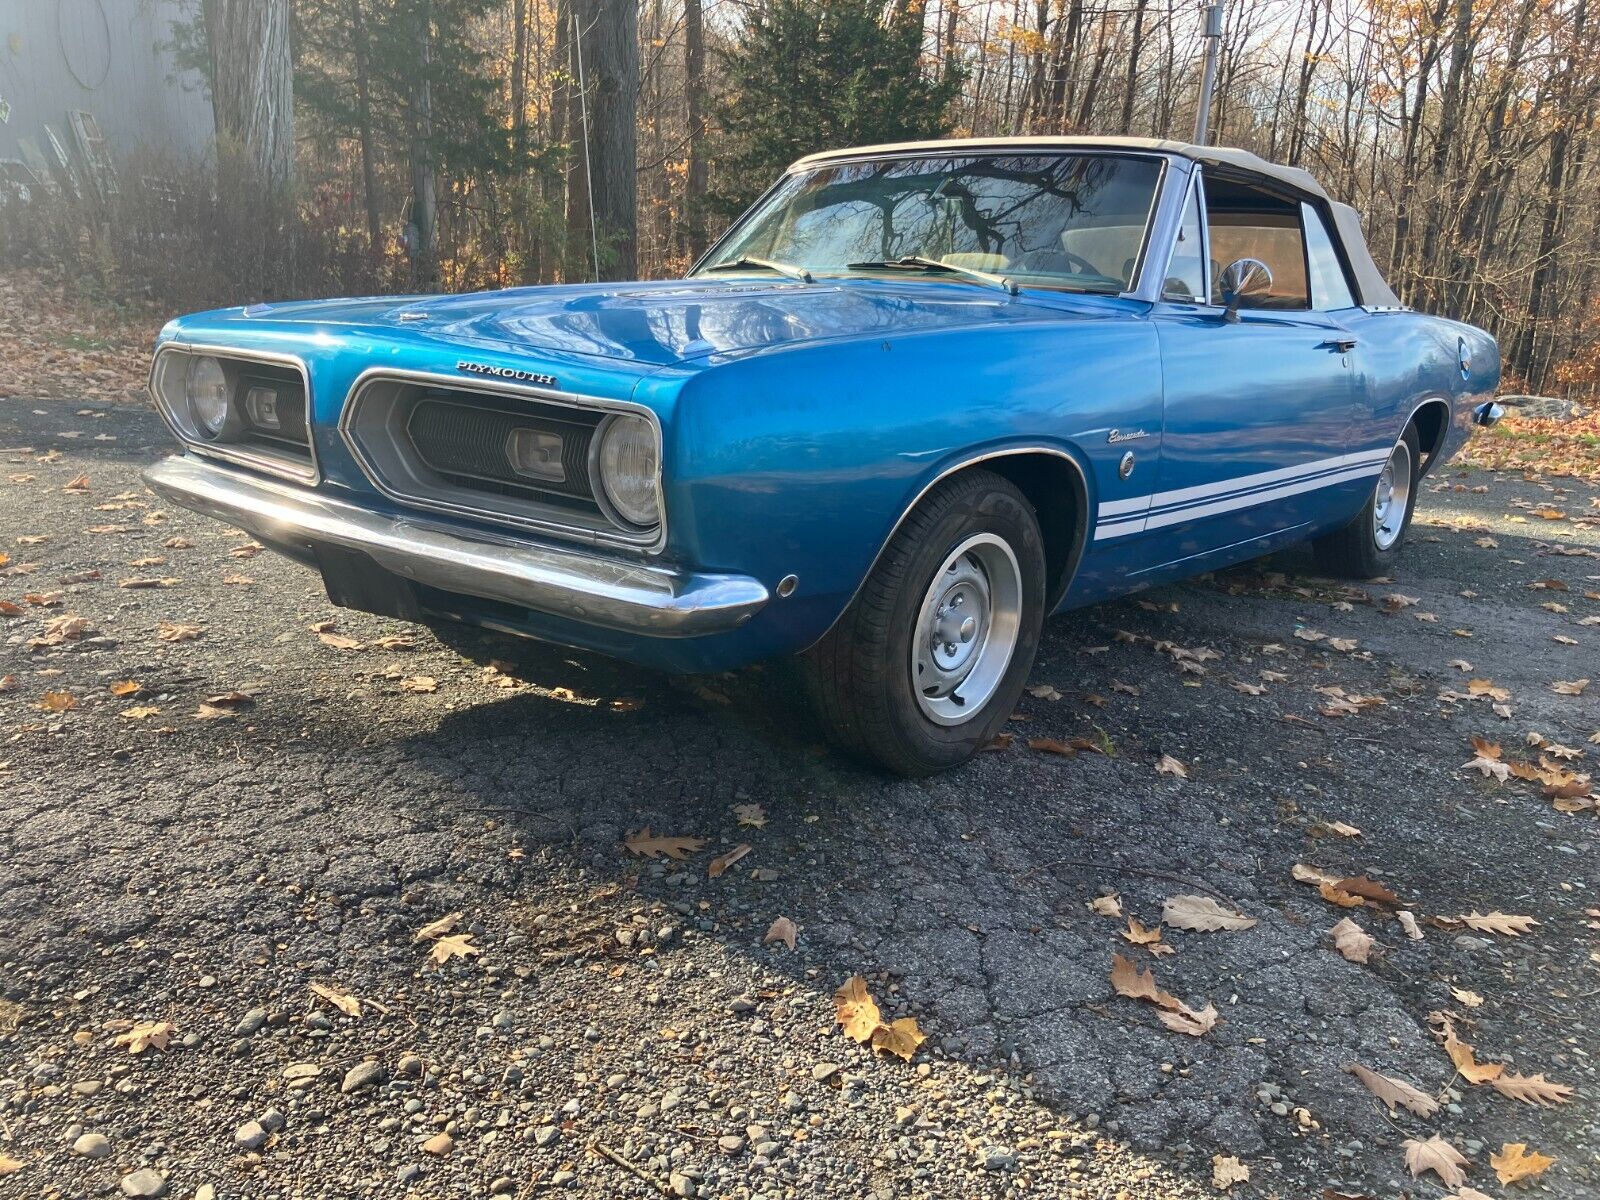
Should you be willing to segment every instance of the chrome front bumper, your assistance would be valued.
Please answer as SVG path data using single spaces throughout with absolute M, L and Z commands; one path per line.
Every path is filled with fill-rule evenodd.
M 727 631 L 744 623 L 765 605 L 770 595 L 762 583 L 746 576 L 688 573 L 606 557 L 578 549 L 558 548 L 472 534 L 432 521 L 379 513 L 303 488 L 283 484 L 190 457 L 173 456 L 146 469 L 144 481 L 167 501 L 242 528 L 268 543 L 307 550 L 323 545 L 364 553 L 385 570 L 416 583 L 451 593 L 494 600 L 596 626 L 662 637 L 689 637 Z

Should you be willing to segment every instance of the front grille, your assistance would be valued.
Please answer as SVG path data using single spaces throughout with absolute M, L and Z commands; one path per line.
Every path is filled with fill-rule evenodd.
M 496 494 L 539 498 L 549 496 L 591 501 L 593 497 L 587 456 L 599 417 L 560 409 L 557 416 L 545 406 L 477 395 L 468 402 L 434 392 L 416 400 L 407 421 L 407 433 L 421 461 L 454 486 Z M 561 479 L 531 478 L 515 469 L 509 448 L 521 430 L 560 438 Z
M 303 454 L 307 452 L 308 444 L 305 393 L 302 383 L 292 370 L 270 372 L 264 368 L 258 372 L 253 369 L 236 380 L 232 389 L 234 408 L 240 415 L 242 426 L 239 436 L 241 441 L 269 447 L 276 447 Z M 276 425 L 256 423 L 255 417 L 259 415 L 265 419 L 266 413 L 253 413 L 246 401 L 253 391 L 270 396 Z

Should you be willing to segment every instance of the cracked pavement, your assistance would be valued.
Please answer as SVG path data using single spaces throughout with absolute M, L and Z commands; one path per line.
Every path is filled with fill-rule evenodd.
M 1600 624 L 1599 491 L 1453 468 L 1428 483 L 1396 579 L 1351 590 L 1315 577 L 1303 552 L 1055 619 L 1046 634 L 1027 694 L 1006 748 L 927 782 L 889 780 L 826 753 L 783 663 L 720 678 L 668 678 L 562 649 L 456 630 L 445 635 L 331 607 L 314 576 L 202 518 L 160 509 L 136 471 L 169 447 L 155 415 L 131 406 L 0 399 L 0 598 L 21 606 L 0 628 L 0 813 L 0 1152 L 28 1165 L 0 1181 L 0 1196 L 99 1196 L 146 1169 L 174 1196 L 527 1195 L 942 1196 L 1213 1196 L 1212 1155 L 1239 1155 L 1253 1175 L 1233 1196 L 1441 1196 L 1448 1189 L 1405 1173 L 1401 1141 L 1438 1133 L 1468 1154 L 1470 1185 L 1500 1196 L 1487 1159 L 1504 1142 L 1523 1142 L 1558 1159 L 1531 1194 L 1600 1197 L 1597 1043 L 1600 826 L 1594 812 L 1559 813 L 1533 784 L 1461 771 L 1478 734 L 1521 756 L 1529 730 L 1599 760 Z M 1175 953 L 1152 959 L 1086 904 L 1106 893 L 1149 926 L 1172 894 L 1214 894 L 1259 920 L 1248 931 L 1162 934 Z M 1478 1054 L 1576 1087 L 1572 1104 L 1533 1109 L 1455 1076 L 1426 1019 L 1446 1009 Z M 912 1064 L 869 1055 L 832 1029 L 832 991 L 861 973 L 889 1016 L 914 1015 L 930 1037 Z M 1107 979 L 1113 951 L 1153 967 L 1160 986 L 1223 1017 L 1202 1039 L 1172 1033 Z M 1425 921 L 1416 942 L 1382 909 L 1337 910 L 1289 874 L 1296 862 L 1382 881 Z M 1438 1094 L 1448 1105 L 1430 1120 L 1387 1112 L 1343 1068 L 1355 1061 Z M 455 910 L 483 954 L 432 968 L 413 931 Z M 709 841 L 684 864 L 632 859 L 619 843 L 640 827 Z M 1507 939 L 1426 921 L 1493 909 L 1537 918 L 1532 933 Z M 112 1041 L 132 1021 L 173 1021 L 170 1049 L 131 1056 Z M 1327 929 L 1348 914 L 1380 943 L 1365 966 L 1334 953 Z M 26 644 L 63 613 L 85 616 L 93 632 L 53 647 Z M 310 998 L 313 980 L 362 998 L 359 1020 Z M 218 720 L 195 718 L 205 698 L 239 689 L 255 699 Z M 1111 753 L 1030 751 L 1026 739 L 1084 737 Z M 1465 693 L 1472 677 L 1509 691 L 1507 719 Z M 743 841 L 754 849 L 718 880 L 706 878 L 707 860 Z M 797 952 L 761 940 L 780 914 L 800 926 Z M 1324 687 L 1385 702 L 1337 718 Z M 284 1119 L 253 1149 L 235 1131 L 267 1112 Z M 344 1073 L 370 1056 L 379 1080 L 342 1093 Z M 362 649 L 328 646 L 309 627 L 327 620 Z M 71 1149 L 85 1130 L 110 1141 L 103 1160 Z M 193 641 L 161 641 L 162 621 L 201 626 Z M 739 827 L 733 805 L 763 805 L 765 827 Z M 1556 694 L 1552 680 L 1598 679 L 1582 696 Z M 40 711 L 45 692 L 70 693 L 70 712 Z M 1157 773 L 1161 754 L 1186 764 L 1188 779 Z M 440 1131 L 454 1143 L 444 1156 L 419 1148 Z M 322 1069 L 307 1082 L 283 1074 L 305 1061 Z M 124 589 L 130 576 L 177 582 Z

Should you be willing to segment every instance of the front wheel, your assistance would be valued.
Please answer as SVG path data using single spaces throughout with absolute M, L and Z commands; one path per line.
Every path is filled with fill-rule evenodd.
M 992 472 L 974 469 L 945 482 L 924 499 L 896 532 L 849 608 L 804 660 L 812 694 L 831 738 L 844 748 L 906 776 L 922 776 L 960 764 L 986 746 L 1013 710 L 1033 662 L 1044 617 L 1045 555 L 1034 508 L 1013 484 Z
M 1312 546 L 1320 570 L 1332 575 L 1367 580 L 1387 573 L 1398 553 L 1414 511 L 1420 477 L 1420 442 L 1415 428 L 1409 425 L 1381 471 L 1372 494 L 1356 517 L 1346 527 L 1313 541 Z

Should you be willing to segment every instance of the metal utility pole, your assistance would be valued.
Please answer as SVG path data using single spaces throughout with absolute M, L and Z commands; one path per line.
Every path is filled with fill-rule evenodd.
M 1205 9 L 1205 28 L 1202 36 L 1205 43 L 1205 59 L 1194 129 L 1193 142 L 1199 145 L 1207 144 L 1209 120 L 1216 80 L 1219 53 L 1223 30 L 1225 0 L 1212 0 Z

